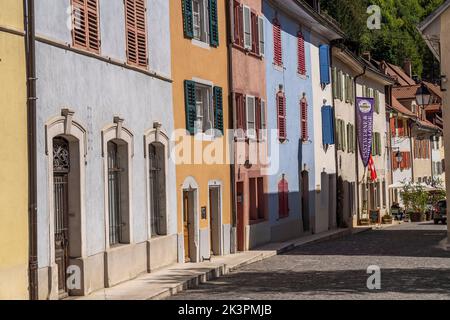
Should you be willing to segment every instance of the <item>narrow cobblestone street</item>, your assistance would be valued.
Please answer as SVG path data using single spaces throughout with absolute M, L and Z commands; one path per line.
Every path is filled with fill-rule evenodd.
M 446 226 L 426 222 L 418 224 L 405 223 L 400 225 L 379 230 L 374 230 L 340 239 L 310 245 L 246 266 L 231 274 L 203 284 L 199 288 L 183 292 L 171 298 L 200 300 L 207 299 L 302 299 L 386 299 L 390 300 L 407 299 L 450 299 L 450 251 L 444 251 L 443 246 L 446 236 Z M 367 269 L 371 264 L 381 267 L 381 290 L 368 290 L 366 284 L 368 278 Z

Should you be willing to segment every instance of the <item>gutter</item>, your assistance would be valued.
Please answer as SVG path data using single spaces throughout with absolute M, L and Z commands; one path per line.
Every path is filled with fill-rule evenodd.
M 26 62 L 27 82 L 27 109 L 28 161 L 28 215 L 29 237 L 29 294 L 30 300 L 38 300 L 38 269 L 37 246 L 37 168 L 36 129 L 36 71 L 35 34 L 34 0 L 23 0 L 24 9 L 25 37 Z
M 34 0 L 24 0 L 24 10 L 26 35 L 25 40 L 27 72 L 27 105 L 28 137 L 28 190 L 29 224 L 29 292 L 31 300 L 38 300 L 38 270 L 37 247 L 37 187 L 36 134 L 36 69 L 35 42 L 35 29 L 34 6 Z
M 230 31 L 234 29 L 233 26 L 232 12 L 233 8 L 233 1 L 229 0 L 227 1 L 228 7 L 226 18 L 226 25 L 228 29 L 230 37 L 227 37 L 228 45 L 227 43 L 228 48 L 227 52 L 228 58 L 228 78 L 229 92 L 228 97 L 229 101 L 228 108 L 229 115 L 228 120 L 228 128 L 234 128 L 234 95 L 233 91 L 234 87 L 233 76 L 233 61 L 232 57 L 233 47 L 233 32 Z M 232 140 L 231 138 L 230 145 L 231 150 L 230 154 L 232 154 L 231 168 L 230 173 L 231 194 L 232 224 L 232 228 L 235 230 L 234 235 L 234 244 L 231 248 L 231 253 L 237 253 L 237 231 L 237 210 L 235 180 L 235 165 L 234 138 L 234 134 Z M 229 135 L 227 134 L 226 138 L 229 138 Z

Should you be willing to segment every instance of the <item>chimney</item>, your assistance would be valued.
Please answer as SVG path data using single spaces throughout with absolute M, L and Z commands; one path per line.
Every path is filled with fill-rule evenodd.
M 362 53 L 362 57 L 366 60 L 370 62 L 371 60 L 371 55 L 370 51 L 366 51 Z
M 405 59 L 403 68 L 406 74 L 411 78 L 412 76 L 412 64 L 411 59 L 407 58 L 408 59 Z

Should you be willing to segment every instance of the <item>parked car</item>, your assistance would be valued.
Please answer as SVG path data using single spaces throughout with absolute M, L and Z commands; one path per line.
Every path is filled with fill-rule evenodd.
M 448 223 L 447 222 L 447 204 L 446 200 L 441 200 L 437 202 L 434 208 L 433 215 L 433 219 L 435 224 L 437 224 L 440 222 L 442 222 L 444 224 Z

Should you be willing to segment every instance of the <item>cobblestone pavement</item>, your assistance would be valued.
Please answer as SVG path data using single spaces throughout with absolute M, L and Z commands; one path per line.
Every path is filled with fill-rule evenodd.
M 228 275 L 203 284 L 199 288 L 186 291 L 170 298 L 199 300 L 218 299 L 302 299 L 386 299 L 390 300 L 407 299 L 440 299 L 450 300 L 450 252 L 443 249 L 446 236 L 446 226 L 423 223 L 417 224 L 405 223 L 398 226 L 356 234 L 343 239 L 330 241 L 309 245 L 244 267 Z M 368 277 L 367 268 L 372 265 L 381 267 L 381 290 L 370 291 L 366 285 Z

